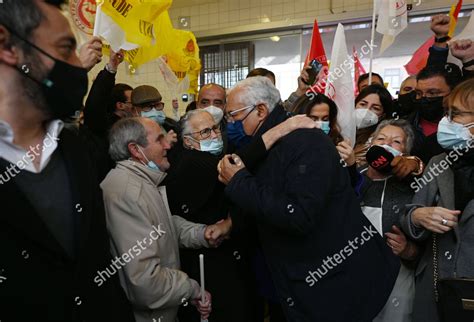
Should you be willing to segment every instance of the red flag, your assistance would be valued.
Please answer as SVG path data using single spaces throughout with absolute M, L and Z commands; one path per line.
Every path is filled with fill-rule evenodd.
M 406 70 L 409 75 L 415 75 L 422 69 L 426 66 L 429 55 L 429 49 L 434 43 L 434 37 L 431 37 L 415 52 L 411 60 L 404 66 Z M 459 0 L 456 5 L 452 6 L 449 14 L 450 18 L 450 27 L 449 34 L 451 38 L 453 34 L 457 23 L 457 22 L 460 11 L 462 6 L 463 0 Z
M 354 90 L 355 96 L 356 98 L 359 93 L 358 88 L 358 82 L 360 75 L 364 74 L 367 72 L 361 63 L 354 45 L 353 47 L 353 51 L 354 69 Z
M 305 62 L 305 66 L 307 66 L 311 60 L 315 59 L 323 65 L 323 66 L 328 67 L 327 59 L 324 47 L 319 30 L 318 24 L 316 19 L 314 23 L 311 42 L 308 54 L 307 54 Z
M 426 42 L 422 44 L 420 48 L 416 50 L 411 59 L 404 67 L 409 75 L 415 75 L 422 69 L 426 66 L 429 54 L 429 48 L 433 46 L 434 42 L 434 36 L 429 38 Z
M 311 41 L 309 51 L 306 57 L 305 62 L 306 67 L 314 58 L 323 65 L 323 71 L 325 76 L 324 79 L 327 78 L 328 72 L 328 64 L 326 55 L 324 47 L 320 33 L 317 21 L 316 19 L 314 22 Z M 314 92 L 324 94 L 326 82 L 321 80 L 320 80 L 309 90 Z

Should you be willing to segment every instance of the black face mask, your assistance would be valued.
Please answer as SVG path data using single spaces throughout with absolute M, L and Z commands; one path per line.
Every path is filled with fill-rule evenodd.
M 411 114 L 415 109 L 414 102 L 416 95 L 415 91 L 413 91 L 406 94 L 402 94 L 398 95 L 398 98 L 396 104 L 397 108 L 397 114 L 401 117 L 405 117 Z
M 417 110 L 422 118 L 430 122 L 437 122 L 442 118 L 444 113 L 443 102 L 444 96 L 429 98 L 423 97 L 420 99 L 416 99 L 414 102 L 415 109 Z
M 53 67 L 46 77 L 41 80 L 36 79 L 27 72 L 25 72 L 23 68 L 16 66 L 16 69 L 23 75 L 31 79 L 40 85 L 48 108 L 50 112 L 50 117 L 54 119 L 62 119 L 75 116 L 80 110 L 83 104 L 83 99 L 87 92 L 88 85 L 87 70 L 83 68 L 71 65 L 55 58 L 37 46 L 17 35 L 14 31 L 10 31 L 30 46 L 51 59 L 55 62 Z

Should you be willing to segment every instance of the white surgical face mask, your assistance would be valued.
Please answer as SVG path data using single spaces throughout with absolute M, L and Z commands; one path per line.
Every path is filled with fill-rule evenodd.
M 368 109 L 362 108 L 358 109 L 355 109 L 355 111 L 356 125 L 357 129 L 361 129 L 369 127 L 374 125 L 378 123 L 379 119 L 377 115 L 372 111 Z
M 213 117 L 216 124 L 219 124 L 221 121 L 224 115 L 223 110 L 220 108 L 219 108 L 212 105 L 202 109 L 210 113 Z

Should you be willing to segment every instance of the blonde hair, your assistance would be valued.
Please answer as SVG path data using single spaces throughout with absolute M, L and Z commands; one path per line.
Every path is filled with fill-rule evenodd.
M 459 100 L 462 105 L 469 110 L 474 110 L 474 77 L 459 84 L 451 91 L 450 95 L 446 97 L 445 102 L 445 107 L 451 108 L 456 100 Z

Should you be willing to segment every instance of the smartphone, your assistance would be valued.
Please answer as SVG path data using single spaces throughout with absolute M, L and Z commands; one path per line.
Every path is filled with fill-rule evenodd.
M 313 85 L 315 81 L 317 76 L 323 67 L 323 65 L 315 59 L 314 59 L 307 65 L 311 67 L 311 69 L 307 69 L 307 73 L 309 74 L 309 77 L 307 82 L 304 82 L 308 85 Z

